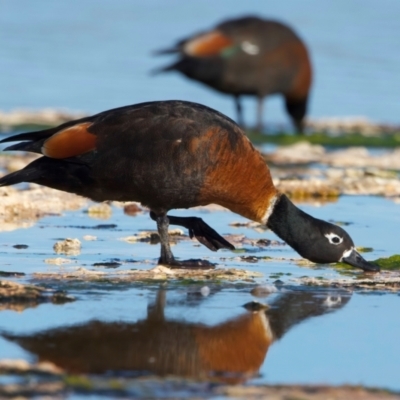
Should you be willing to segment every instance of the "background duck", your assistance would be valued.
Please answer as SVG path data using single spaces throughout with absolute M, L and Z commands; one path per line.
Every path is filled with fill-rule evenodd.
M 295 32 L 288 26 L 278 21 L 262 19 L 254 16 L 250 16 L 237 19 L 226 20 L 210 30 L 193 35 L 178 42 L 176 46 L 169 49 L 158 51 L 157 54 L 177 53 L 180 59 L 172 64 L 159 70 L 159 72 L 177 70 L 189 78 L 199 81 L 223 93 L 234 95 L 238 123 L 243 127 L 243 120 L 240 96 L 245 95 L 251 95 L 256 96 L 258 101 L 257 120 L 257 129 L 262 130 L 262 109 L 264 97 L 275 94 L 280 94 L 284 97 L 286 110 L 298 132 L 303 132 L 303 121 L 307 111 L 307 105 L 312 79 L 312 70 L 310 58 L 305 44 Z

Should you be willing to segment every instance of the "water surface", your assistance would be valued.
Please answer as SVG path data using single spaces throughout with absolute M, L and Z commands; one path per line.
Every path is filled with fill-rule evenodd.
M 340 275 L 331 265 L 307 267 L 297 264 L 298 255 L 287 246 L 274 246 L 264 249 L 244 244 L 245 253 L 219 252 L 213 253 L 193 241 L 182 241 L 172 247 L 176 256 L 186 258 L 207 258 L 223 266 L 244 268 L 260 272 L 264 275 L 253 282 L 232 283 L 214 282 L 172 282 L 162 286 L 158 283 L 89 283 L 68 281 L 53 283 L 51 287 L 64 289 L 77 298 L 75 302 L 62 305 L 43 304 L 18 313 L 7 309 L 0 312 L 0 325 L 3 336 L 0 340 L 1 359 L 49 360 L 69 371 L 134 379 L 141 376 L 158 376 L 173 375 L 196 380 L 205 380 L 223 383 L 294 383 L 359 384 L 400 390 L 397 372 L 399 349 L 395 344 L 400 333 L 400 322 L 393 313 L 399 305 L 400 297 L 395 293 L 348 291 L 333 289 L 313 289 L 299 285 L 296 279 L 302 276 L 333 277 Z M 93 263 L 117 258 L 123 264 L 117 269 L 148 268 L 155 266 L 160 246 L 146 243 L 125 243 L 119 238 L 155 226 L 146 213 L 131 218 L 123 214 L 121 208 L 114 208 L 112 218 L 99 223 L 116 225 L 111 229 L 95 229 L 99 221 L 89 217 L 85 210 L 44 218 L 31 228 L 1 233 L 1 270 L 25 272 L 27 276 L 17 281 L 30 281 L 34 271 L 63 272 L 81 266 L 93 270 L 104 267 L 93 267 Z M 350 223 L 345 227 L 359 245 L 373 247 L 373 252 L 364 254 L 369 260 L 398 252 L 399 205 L 387 199 L 361 197 L 341 197 L 338 202 L 322 206 L 300 205 L 303 209 L 317 217 Z M 231 213 L 219 211 L 188 210 L 174 212 L 178 215 L 194 215 L 202 218 L 223 234 L 239 233 L 255 239 L 262 238 L 277 239 L 272 232 L 229 226 L 234 221 L 246 221 Z M 80 255 L 70 257 L 75 263 L 59 267 L 46 264 L 42 260 L 56 256 L 52 248 L 55 241 L 67 237 L 82 238 L 86 234 L 98 236 L 98 241 L 85 241 Z M 260 301 L 271 307 L 266 311 L 248 311 L 242 306 L 253 301 Z M 273 292 L 262 298 L 254 297 L 252 290 L 256 285 L 268 285 Z M 274 259 L 248 263 L 239 258 L 243 255 L 270 256 Z M 28 249 L 18 250 L 12 247 L 16 243 L 28 244 Z M 282 284 L 276 286 L 277 273 Z
M 3 95 L 0 100 L 0 109 L 57 107 L 92 113 L 119 106 L 146 101 L 166 99 L 180 99 L 204 103 L 234 118 L 232 99 L 174 73 L 152 77 L 149 72 L 172 61 L 172 57 L 153 57 L 152 51 L 170 46 L 183 37 L 208 28 L 226 18 L 252 14 L 281 20 L 293 26 L 309 46 L 314 66 L 315 76 L 310 106 L 310 117 L 363 115 L 375 121 L 398 123 L 398 105 L 400 58 L 398 47 L 398 22 L 400 14 L 400 3 L 394 0 L 381 0 L 378 5 L 375 0 L 338 0 L 334 2 L 284 0 L 273 2 L 231 0 L 228 8 L 226 2 L 189 2 L 181 0 L 164 1 L 160 0 L 135 1 L 123 0 L 114 3 L 104 0 L 71 1 L 67 2 L 18 0 L 1 2 L 0 25 L 0 87 Z M 287 123 L 283 110 L 280 97 L 267 101 L 265 119 L 270 123 Z M 250 125 L 255 119 L 255 101 L 250 99 L 245 105 L 246 119 Z

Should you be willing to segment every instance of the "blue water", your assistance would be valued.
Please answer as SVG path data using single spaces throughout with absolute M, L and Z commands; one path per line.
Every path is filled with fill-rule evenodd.
M 72 212 L 66 212 L 60 216 L 51 216 L 41 219 L 31 228 L 0 232 L 0 270 L 24 272 L 29 274 L 35 272 L 60 272 L 80 266 L 101 271 L 111 271 L 107 268 L 93 267 L 94 263 L 111 261 L 117 259 L 121 264 L 118 270 L 137 268 L 146 269 L 154 267 L 159 256 L 159 244 L 154 245 L 143 242 L 129 243 L 121 239 L 134 235 L 141 231 L 156 231 L 155 222 L 150 219 L 147 212 L 131 217 L 124 215 L 122 209 L 114 207 L 111 219 L 103 220 L 89 218 L 85 209 Z M 315 217 L 337 223 L 344 222 L 350 224 L 344 227 L 358 247 L 369 247 L 374 250 L 364 256 L 371 260 L 399 253 L 399 245 L 396 233 L 400 222 L 400 205 L 392 201 L 380 197 L 360 196 L 344 196 L 338 201 L 318 207 L 299 203 L 300 208 Z M 246 243 L 236 247 L 246 249 L 247 253 L 234 253 L 228 250 L 213 252 L 198 244 L 197 240 L 185 240 L 172 247 L 175 256 L 182 259 L 199 258 L 206 258 L 212 262 L 228 266 L 255 270 L 267 275 L 282 271 L 293 274 L 295 278 L 305 274 L 334 276 L 334 270 L 329 267 L 310 269 L 299 268 L 295 261 L 289 259 L 300 260 L 300 256 L 287 245 L 259 248 Z M 223 235 L 231 234 L 244 235 L 250 239 L 256 240 L 260 239 L 281 240 L 269 230 L 259 232 L 252 228 L 229 226 L 234 222 L 247 222 L 248 220 L 230 212 L 222 211 L 211 212 L 191 209 L 189 210 L 174 210 L 170 215 L 191 216 L 198 216 Z M 53 247 L 56 242 L 66 238 L 78 238 L 82 244 L 81 254 L 77 256 L 70 256 L 71 263 L 58 266 L 47 264 L 43 260 L 64 256 L 55 254 Z M 253 263 L 242 262 L 238 257 L 249 255 L 263 257 L 284 258 L 289 261 L 272 261 Z M 98 224 L 113 224 L 116 228 L 108 229 L 97 229 Z M 97 240 L 93 241 L 84 240 L 85 235 L 97 236 Z M 29 245 L 27 249 L 13 248 L 17 244 Z
M 306 323 L 296 326 L 280 341 L 273 345 L 261 370 L 263 376 L 258 382 L 266 380 L 270 383 L 306 383 L 355 384 L 384 387 L 400 390 L 400 384 L 397 365 L 400 355 L 400 349 L 396 344 L 400 330 L 400 320 L 392 314 L 399 304 L 399 296 L 388 294 L 382 297 L 377 295 L 371 296 L 354 294 L 347 305 L 335 313 L 313 319 Z
M 337 0 L 333 2 L 284 0 L 277 2 L 231 0 L 229 3 L 212 1 L 192 2 L 180 0 L 151 0 L 141 1 L 121 0 L 114 2 L 103 0 L 73 0 L 66 2 L 47 0 L 36 2 L 28 0 L 9 1 L 1 0 L 0 5 L 0 109 L 57 107 L 93 113 L 114 107 L 145 101 L 165 99 L 181 99 L 202 102 L 234 118 L 233 104 L 230 98 L 174 73 L 152 77 L 149 72 L 170 62 L 170 57 L 152 57 L 152 51 L 170 46 L 177 40 L 199 30 L 205 29 L 226 18 L 249 14 L 255 14 L 284 21 L 293 26 L 309 45 L 315 72 L 315 78 L 310 107 L 310 117 L 364 115 L 376 121 L 398 123 L 398 94 L 400 90 L 400 54 L 397 50 L 400 12 L 400 3 L 395 0 Z M 283 112 L 280 98 L 273 98 L 267 102 L 265 120 L 273 124 L 286 123 L 287 119 Z M 254 100 L 249 99 L 245 106 L 247 123 L 252 124 L 255 118 Z
M 283 337 L 275 341 L 268 350 L 259 371 L 259 376 L 247 382 L 257 384 L 298 383 L 321 384 L 346 384 L 374 386 L 400 390 L 398 375 L 398 362 L 400 355 L 400 348 L 396 345 L 400 329 L 400 324 L 395 311 L 399 303 L 399 296 L 395 294 L 377 295 L 366 295 L 350 292 L 346 294 L 349 300 L 342 296 L 343 305 L 337 310 L 321 310 L 321 315 L 305 317 L 297 324 L 291 325 Z M 21 313 L 10 311 L 0 312 L 0 331 L 20 335 L 36 335 L 55 328 L 64 329 L 68 327 L 85 325 L 94 320 L 100 320 L 109 324 L 117 323 L 133 324 L 146 319 L 148 305 L 153 303 L 157 292 L 153 289 L 132 289 L 124 291 L 117 291 L 95 295 L 82 295 L 80 301 L 61 306 L 49 305 L 28 309 Z M 182 287 L 179 292 L 174 292 L 167 286 L 167 305 L 165 311 L 166 321 L 175 321 L 184 326 L 190 324 L 200 324 L 213 327 L 246 314 L 241 305 L 251 301 L 260 299 L 252 297 L 248 290 L 227 289 L 214 292 L 207 298 L 191 301 L 188 289 Z M 11 359 L 17 358 L 32 361 L 36 359 L 35 354 L 25 350 L 17 344 L 0 337 L 0 349 L 2 358 Z M 328 294 L 335 295 L 335 289 L 327 293 L 315 294 L 323 300 Z M 292 306 L 292 310 L 303 307 L 299 296 L 298 303 Z M 111 347 L 116 343 L 103 341 L 102 346 Z M 289 292 L 286 290 L 275 297 L 282 297 Z M 71 358 L 80 356 L 70 351 Z M 303 306 L 309 307 L 309 299 Z M 286 312 L 296 313 L 289 308 Z M 180 340 L 178 330 L 176 340 Z M 237 358 L 241 359 L 241 354 L 237 353 Z M 248 336 L 249 342 L 254 338 Z M 261 301 L 269 302 L 268 298 Z M 62 341 L 59 345 L 62 350 Z
M 243 247 L 252 252 L 243 255 L 269 256 L 276 259 L 254 263 L 243 262 L 238 257 L 242 255 L 227 251 L 211 252 L 194 241 L 183 241 L 172 247 L 176 256 L 184 258 L 206 258 L 223 266 L 243 268 L 263 273 L 253 284 L 226 286 L 210 282 L 187 285 L 172 283 L 163 286 L 167 293 L 165 319 L 178 323 L 178 333 L 185 334 L 188 324 L 214 327 L 242 317 L 246 312 L 241 306 L 253 300 L 273 304 L 294 291 L 298 295 L 285 306 L 281 306 L 280 318 L 284 320 L 288 330 L 270 346 L 258 371 L 259 376 L 249 380 L 248 383 L 264 383 L 359 384 L 400 390 L 398 374 L 399 347 L 395 345 L 400 334 L 400 324 L 395 311 L 399 305 L 400 298 L 397 293 L 337 292 L 335 288 L 319 290 L 299 287 L 295 279 L 304 276 L 332 278 L 339 274 L 332 266 L 300 267 L 296 260 L 300 257 L 288 246 L 274 246 L 254 252 L 257 249 L 248 244 Z M 0 270 L 24 272 L 28 275 L 16 281 L 36 281 L 33 272 L 65 273 L 81 266 L 93 270 L 106 268 L 92 267 L 92 263 L 117 258 L 123 263 L 117 270 L 136 268 L 146 269 L 155 266 L 160 246 L 146 243 L 129 244 L 118 239 L 143 230 L 154 229 L 154 222 L 144 213 L 132 218 L 124 215 L 120 208 L 115 208 L 109 220 L 95 220 L 82 210 L 44 218 L 31 228 L 0 233 Z M 111 324 L 136 324 L 147 318 L 148 306 L 154 303 L 159 283 L 145 284 L 75 283 L 59 281 L 49 286 L 69 291 L 78 301 L 61 305 L 45 304 L 19 312 L 4 310 L 0 312 L 0 331 L 20 335 L 35 335 L 53 329 L 65 329 L 72 326 L 84 326 L 94 319 Z M 298 206 L 318 218 L 351 223 L 345 227 L 358 246 L 372 247 L 373 251 L 364 255 L 369 260 L 391 255 L 399 252 L 397 231 L 400 221 L 399 204 L 379 197 L 355 196 L 343 196 L 336 202 L 319 207 L 303 204 Z M 230 222 L 245 220 L 229 212 L 189 210 L 173 212 L 179 215 L 194 215 L 202 218 L 223 234 L 243 234 L 251 238 L 277 239 L 273 232 L 257 232 L 253 229 L 231 227 Z M 52 248 L 55 241 L 66 236 L 82 239 L 81 255 L 70 257 L 72 264 L 54 266 L 43 263 L 44 259 L 57 257 Z M 0 358 L 19 358 L 34 361 L 37 356 L 17 344 L 0 337 Z M 279 292 L 262 299 L 252 296 L 251 289 L 257 284 L 273 284 L 277 273 L 285 273 L 279 279 L 285 284 Z M 320 304 L 328 296 L 342 299 L 338 306 L 331 309 Z M 116 224 L 115 229 L 101 230 L 92 228 L 100 224 Z M 200 296 L 200 290 L 204 285 L 210 288 L 209 296 Z M 82 241 L 84 235 L 96 235 L 98 241 Z M 11 246 L 18 244 L 28 244 L 28 249 L 18 250 Z M 106 348 L 113 345 L 114 341 L 105 341 L 101 344 Z

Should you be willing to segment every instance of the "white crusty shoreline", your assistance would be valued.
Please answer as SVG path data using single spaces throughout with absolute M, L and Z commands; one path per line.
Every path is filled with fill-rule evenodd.
M 37 127 L 54 126 L 72 120 L 81 118 L 92 114 L 86 112 L 61 109 L 54 109 L 50 108 L 38 109 L 19 108 L 8 111 L 0 111 L 0 133 L 6 133 L 23 126 L 39 126 Z M 360 133 L 367 136 L 376 135 L 383 133 L 389 133 L 400 132 L 400 125 L 396 124 L 389 124 L 373 121 L 364 116 L 339 116 L 335 117 L 330 117 L 308 118 L 305 122 L 306 130 L 317 132 L 328 132 L 333 134 L 350 133 Z M 288 125 L 286 128 L 292 129 Z

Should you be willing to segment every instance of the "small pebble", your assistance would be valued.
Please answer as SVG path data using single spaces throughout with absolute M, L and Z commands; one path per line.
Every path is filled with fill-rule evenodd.
M 23 244 L 17 244 L 13 246 L 14 248 L 19 249 L 26 249 L 30 246 Z
M 53 258 L 45 259 L 44 262 L 48 264 L 56 265 L 60 265 L 64 264 L 69 263 L 72 261 L 69 259 L 59 257 L 57 258 Z
M 123 211 L 124 209 L 124 214 L 131 216 L 135 216 L 139 213 L 143 211 L 136 203 L 132 203 L 124 206 Z
M 111 217 L 112 213 L 112 209 L 110 205 L 106 203 L 99 203 L 101 204 L 96 204 L 89 207 L 88 210 L 88 215 L 92 218 L 103 219 L 107 219 Z
M 259 285 L 252 289 L 250 293 L 255 297 L 261 297 L 259 298 L 266 297 L 272 293 L 275 293 L 279 291 L 275 285 L 270 285 L 266 284 L 264 285 Z
M 241 222 L 236 221 L 229 223 L 229 226 L 236 227 L 248 227 L 250 223 L 251 222 Z
M 149 242 L 152 244 L 158 244 L 160 239 L 159 240 L 159 236 L 158 232 L 154 231 L 142 231 L 135 235 L 122 238 L 118 239 L 128 242 L 132 243 L 139 242 Z M 183 230 L 179 229 L 172 229 L 168 231 L 169 236 L 183 236 L 184 234 Z M 169 244 L 173 245 L 173 242 Z
M 245 262 L 252 263 L 256 263 L 258 262 L 258 258 L 254 256 L 243 256 L 239 258 L 241 259 L 241 260 Z
M 83 239 L 87 241 L 95 241 L 97 240 L 97 236 L 88 235 L 84 235 L 86 236 L 83 236 Z
M 259 239 L 255 242 L 256 246 L 265 247 L 270 246 L 272 243 L 272 241 L 268 239 Z
M 176 228 L 177 229 L 172 229 L 168 230 L 168 234 L 171 236 L 182 236 L 184 235 L 184 231 L 182 229 Z
M 68 255 L 75 255 L 80 254 L 81 246 L 81 242 L 77 239 L 68 238 L 63 241 L 57 242 L 54 244 L 53 248 L 56 253 L 62 253 Z
M 340 296 L 326 296 L 328 297 L 324 300 L 323 305 L 329 308 L 339 306 L 337 305 L 341 304 L 342 300 Z
M 207 286 L 203 286 L 200 290 L 201 295 L 204 297 L 205 297 L 209 296 L 210 292 L 210 288 Z
M 116 262 L 100 262 L 98 263 L 94 263 L 93 266 L 98 267 L 112 268 L 116 268 L 123 264 Z

